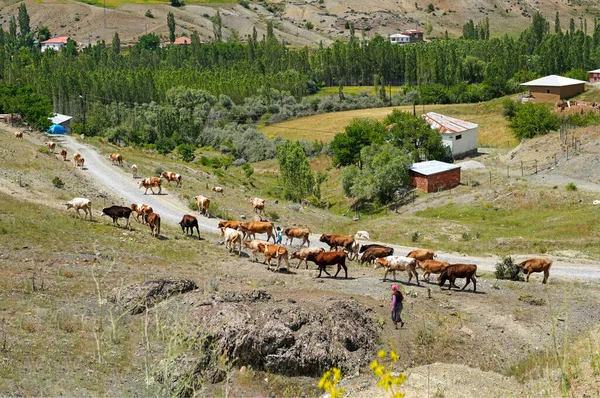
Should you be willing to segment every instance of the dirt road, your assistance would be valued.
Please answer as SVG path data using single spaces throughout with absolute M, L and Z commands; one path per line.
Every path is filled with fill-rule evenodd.
M 79 152 L 85 159 L 86 173 L 95 179 L 103 190 L 119 195 L 126 204 L 143 202 L 148 204 L 154 208 L 155 212 L 159 213 L 164 221 L 176 225 L 181 219 L 183 214 L 192 213 L 177 197 L 169 193 L 168 187 L 163 187 L 161 195 L 144 194 L 144 189 L 138 189 L 139 179 L 134 180 L 129 169 L 112 165 L 108 157 L 99 154 L 94 148 L 79 142 L 71 136 L 53 136 L 54 140 L 64 146 L 71 152 Z M 551 277 L 584 280 L 600 280 L 600 262 L 582 259 L 575 257 L 546 256 L 554 261 L 551 271 Z M 437 252 L 437 259 L 453 263 L 472 263 L 477 264 L 480 270 L 493 272 L 495 264 L 501 259 L 497 256 L 481 257 L 469 256 L 459 253 L 449 253 Z M 217 226 L 219 219 L 197 216 L 201 231 L 215 234 L 219 233 Z M 370 241 L 367 243 L 381 243 L 393 247 L 396 255 L 403 255 L 416 248 L 388 244 L 384 242 L 374 242 Z M 313 245 L 324 246 L 319 240 L 320 233 L 311 234 L 310 239 Z M 520 261 L 533 256 L 520 255 L 514 258 Z

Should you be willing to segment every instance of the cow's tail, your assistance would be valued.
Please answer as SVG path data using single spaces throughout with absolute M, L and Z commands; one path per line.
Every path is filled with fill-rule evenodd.
M 161 222 L 160 218 L 158 218 L 156 219 L 157 231 L 157 237 L 160 236 L 160 230 Z
M 445 283 L 448 277 L 448 272 L 446 268 L 440 275 L 439 280 L 440 278 L 439 285 L 439 286 L 443 286 Z

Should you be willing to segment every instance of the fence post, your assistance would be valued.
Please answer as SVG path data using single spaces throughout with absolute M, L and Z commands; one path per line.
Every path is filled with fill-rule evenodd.
M 490 169 L 489 171 L 489 175 L 490 187 L 492 186 L 492 173 Z
M 535 161 L 535 174 L 539 173 L 538 172 L 537 165 L 537 158 Z
M 557 164 L 556 153 L 555 155 L 554 153 L 554 165 L 556 168 Z
M 569 148 L 567 144 L 566 149 L 566 159 L 568 162 L 569 158 Z
M 509 170 L 509 165 L 507 165 L 507 177 L 510 177 Z
M 524 177 L 523 160 L 522 162 L 521 160 L 521 169 L 522 177 Z

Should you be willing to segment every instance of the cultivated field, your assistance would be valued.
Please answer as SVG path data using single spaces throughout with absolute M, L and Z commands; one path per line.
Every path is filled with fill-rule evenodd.
M 332 140 L 334 135 L 344 131 L 344 127 L 354 118 L 373 118 L 382 120 L 394 109 L 400 109 L 407 112 L 413 112 L 413 106 L 366 109 L 322 114 L 301 118 L 263 127 L 262 131 L 268 136 L 279 136 L 289 139 L 300 139 L 309 141 L 318 140 L 326 142 Z M 501 116 L 501 100 L 494 100 L 489 102 L 477 104 L 430 105 L 416 107 L 417 115 L 429 112 L 436 112 L 475 123 L 479 125 L 479 147 L 509 148 L 515 146 L 517 142 L 508 126 L 508 122 Z

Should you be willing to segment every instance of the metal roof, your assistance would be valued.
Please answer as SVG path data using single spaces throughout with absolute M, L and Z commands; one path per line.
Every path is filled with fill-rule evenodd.
M 178 45 L 186 45 L 191 44 L 191 39 L 187 37 L 182 37 L 184 36 L 177 38 L 173 43 L 173 44 Z
M 58 36 L 42 42 L 41 44 L 66 44 L 68 40 L 69 37 L 67 36 Z
M 403 34 L 397 33 L 395 34 L 390 35 L 387 37 L 391 38 L 393 37 L 396 38 L 410 38 L 410 36 Z
M 588 73 L 600 73 L 600 69 L 596 69 L 596 70 L 589 71 Z
M 522 86 L 539 86 L 560 87 L 587 83 L 587 82 L 579 80 L 556 75 L 548 75 L 550 76 L 543 77 L 535 80 L 520 84 Z
M 434 160 L 432 161 L 427 161 L 423 162 L 415 163 L 411 165 L 410 170 L 417 173 L 428 176 L 456 169 L 461 167 L 460 165 L 456 165 Z
M 55 114 L 55 116 L 51 118 L 49 118 L 52 122 L 54 124 L 60 124 L 73 118 L 70 116 L 59 114 Z
M 478 128 L 478 125 L 473 123 L 443 115 L 433 112 L 428 112 L 427 114 L 423 115 L 424 119 L 430 126 L 438 131 L 443 134 L 453 134 L 462 132 L 476 128 Z

